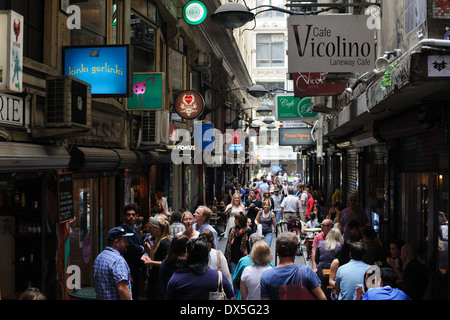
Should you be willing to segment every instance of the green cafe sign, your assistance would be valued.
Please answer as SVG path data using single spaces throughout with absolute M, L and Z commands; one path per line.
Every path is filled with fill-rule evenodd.
M 280 94 L 276 96 L 276 117 L 278 121 L 287 120 L 310 119 L 314 119 L 318 118 L 318 112 L 311 112 L 312 105 L 312 101 L 311 97 L 299 98 L 301 97 L 296 97 L 292 94 Z

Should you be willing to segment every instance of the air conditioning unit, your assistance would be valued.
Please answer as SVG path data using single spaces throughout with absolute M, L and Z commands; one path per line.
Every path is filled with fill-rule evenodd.
M 161 110 L 163 111 L 144 111 L 142 115 L 142 132 L 141 145 L 165 145 L 169 144 L 169 129 L 170 115 L 168 111 Z
M 73 128 L 75 127 L 90 128 L 92 123 L 91 118 L 91 85 L 85 82 L 70 76 L 49 78 L 47 81 L 47 95 L 45 113 L 45 125 L 49 128 Z

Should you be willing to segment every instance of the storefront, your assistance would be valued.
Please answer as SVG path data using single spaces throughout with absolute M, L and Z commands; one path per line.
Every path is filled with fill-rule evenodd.
M 58 171 L 67 168 L 70 158 L 69 153 L 62 147 L 41 145 L 26 143 L 0 142 L 0 213 L 1 233 L 0 250 L 2 257 L 0 264 L 0 272 L 2 279 L 2 299 L 14 299 L 25 289 L 31 285 L 44 290 L 53 284 L 46 281 L 54 268 L 54 252 L 49 244 L 53 241 L 52 225 L 48 223 L 56 209 L 52 195 L 52 181 L 54 181 Z

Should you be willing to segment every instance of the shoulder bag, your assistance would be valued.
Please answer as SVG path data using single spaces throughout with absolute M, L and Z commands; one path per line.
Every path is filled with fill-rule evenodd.
M 218 271 L 218 286 L 217 291 L 211 292 L 209 292 L 209 299 L 207 300 L 227 300 L 226 295 L 223 288 L 222 277 L 222 272 L 220 271 Z
M 279 296 L 280 300 L 316 300 L 316 298 L 311 292 L 308 288 L 303 286 L 301 272 L 299 265 L 297 272 L 297 277 L 296 281 L 292 284 L 284 285 L 279 287 Z

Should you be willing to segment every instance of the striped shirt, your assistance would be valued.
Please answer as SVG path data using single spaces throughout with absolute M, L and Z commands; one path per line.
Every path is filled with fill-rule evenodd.
M 116 284 L 122 281 L 126 280 L 131 293 L 131 279 L 129 266 L 120 253 L 116 250 L 108 246 L 96 257 L 94 264 L 94 284 L 96 295 L 98 300 L 119 300 L 120 298 L 117 289 Z

